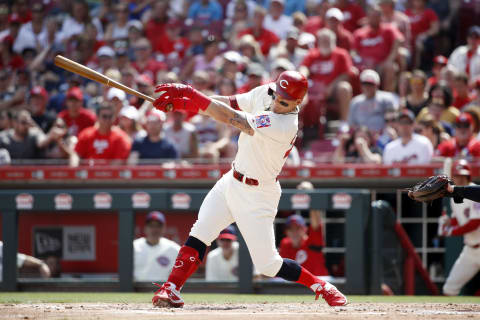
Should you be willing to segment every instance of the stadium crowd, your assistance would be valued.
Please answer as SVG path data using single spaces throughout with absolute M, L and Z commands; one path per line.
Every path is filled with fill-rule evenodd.
M 239 132 L 200 115 L 190 117 L 181 111 L 166 114 L 153 108 L 151 104 L 117 89 L 103 86 L 58 68 L 52 63 L 55 56 L 60 54 L 96 70 L 147 95 L 152 95 L 156 84 L 171 82 L 188 83 L 207 94 L 231 95 L 246 92 L 257 86 L 274 80 L 284 70 L 298 70 L 309 77 L 309 94 L 302 104 L 297 152 L 291 152 L 290 162 L 297 165 L 304 159 L 321 159 L 338 162 L 396 163 L 427 163 L 438 157 L 476 157 L 480 155 L 480 27 L 475 25 L 480 15 L 480 7 L 476 1 L 442 0 L 126 0 L 113 1 L 16 0 L 0 2 L 0 163 L 20 163 L 25 160 L 52 159 L 75 166 L 85 161 L 98 159 L 134 164 L 150 159 L 216 162 L 234 157 Z

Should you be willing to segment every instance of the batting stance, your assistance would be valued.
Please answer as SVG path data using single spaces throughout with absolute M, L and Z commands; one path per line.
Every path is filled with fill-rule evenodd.
M 208 97 L 190 86 L 179 84 L 165 84 L 157 86 L 156 91 L 161 96 L 154 101 L 155 108 L 166 110 L 173 106 L 173 110 L 184 109 L 191 113 L 201 113 L 207 115 L 220 122 L 229 124 L 241 130 L 237 153 L 231 170 L 222 177 L 209 192 L 201 205 L 197 220 L 191 229 L 189 237 L 180 250 L 168 279 L 155 294 L 152 300 L 154 306 L 163 307 L 182 307 L 184 303 L 179 292 L 187 279 L 193 274 L 204 257 L 206 249 L 222 230 L 232 223 L 236 223 L 245 240 L 256 268 L 262 274 L 272 277 L 280 277 L 309 287 L 316 295 L 316 300 L 321 295 L 330 306 L 342 306 L 347 304 L 347 299 L 336 287 L 318 278 L 294 261 L 289 259 L 282 259 L 276 250 L 273 225 L 281 193 L 281 188 L 277 178 L 295 141 L 298 129 L 298 105 L 302 102 L 307 90 L 307 79 L 297 71 L 286 71 L 279 76 L 276 82 L 260 86 L 246 93 L 228 97 L 224 96 L 216 96 Z
M 452 215 L 451 219 L 445 215 L 440 217 L 439 222 L 439 235 L 444 236 L 464 236 L 464 247 L 460 255 L 456 261 L 443 287 L 443 293 L 446 295 L 458 295 L 461 289 L 480 269 L 480 203 L 469 200 L 465 200 L 461 203 L 454 203 L 453 198 L 451 201 Z M 463 159 L 456 162 L 452 168 L 452 174 L 455 185 L 462 186 L 470 186 L 474 185 L 471 181 L 471 172 L 470 167 L 467 161 Z

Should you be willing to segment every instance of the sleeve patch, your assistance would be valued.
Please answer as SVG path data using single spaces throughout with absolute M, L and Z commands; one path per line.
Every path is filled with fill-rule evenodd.
M 259 115 L 255 117 L 255 124 L 257 128 L 271 127 L 271 123 L 269 115 Z

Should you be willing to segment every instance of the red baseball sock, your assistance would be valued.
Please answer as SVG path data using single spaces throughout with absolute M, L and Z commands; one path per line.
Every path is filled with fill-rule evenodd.
M 188 278 L 195 272 L 198 267 L 200 263 L 198 251 L 191 247 L 185 245 L 181 247 L 174 265 L 167 281 L 172 283 L 176 285 L 176 289 L 179 290 L 181 289 Z
M 303 267 L 301 267 L 301 273 L 299 279 L 295 282 L 301 284 L 309 288 L 311 288 L 312 285 L 318 283 L 323 286 L 325 282 L 315 276 L 306 269 Z

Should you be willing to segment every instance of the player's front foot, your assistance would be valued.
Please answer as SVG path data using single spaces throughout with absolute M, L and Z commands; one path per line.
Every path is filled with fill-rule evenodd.
M 183 308 L 184 302 L 180 295 L 179 291 L 175 287 L 173 283 L 166 282 L 161 286 L 156 283 L 152 283 L 157 286 L 161 288 L 156 291 L 152 299 L 152 303 L 154 307 L 171 308 Z
M 319 284 L 319 285 L 315 291 L 316 295 L 315 301 L 316 300 L 318 300 L 319 296 L 323 296 L 321 297 L 327 302 L 329 306 L 344 306 L 348 303 L 347 299 L 336 287 L 331 284 L 327 282 L 324 282 L 324 284 Z

